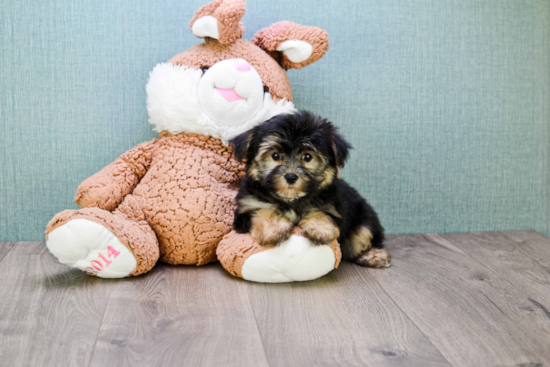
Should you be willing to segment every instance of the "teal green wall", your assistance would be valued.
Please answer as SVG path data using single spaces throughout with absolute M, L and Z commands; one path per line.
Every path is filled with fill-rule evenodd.
M 247 38 L 275 21 L 288 20 L 324 28 L 330 33 L 331 49 L 323 59 L 306 69 L 289 71 L 297 106 L 324 115 L 340 126 L 355 148 L 343 175 L 374 205 L 389 233 L 477 231 L 531 229 L 550 235 L 550 0 L 464 0 L 250 1 L 244 19 Z M 3 0 L 0 7 L 0 240 L 41 240 L 49 218 L 65 208 L 75 208 L 73 197 L 79 183 L 133 146 L 156 136 L 148 125 L 145 104 L 145 83 L 152 67 L 199 42 L 190 32 L 187 23 L 204 0 L 78 0 Z

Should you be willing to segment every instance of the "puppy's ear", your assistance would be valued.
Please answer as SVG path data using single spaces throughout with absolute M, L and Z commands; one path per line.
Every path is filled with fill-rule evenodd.
M 248 155 L 250 148 L 251 143 L 254 135 L 254 128 L 241 134 L 230 140 L 230 147 L 231 145 L 236 158 L 239 162 L 243 162 Z
M 339 167 L 344 167 L 344 166 L 349 154 L 349 149 L 352 149 L 352 146 L 334 129 L 332 133 L 332 149 L 334 154 L 336 166 Z

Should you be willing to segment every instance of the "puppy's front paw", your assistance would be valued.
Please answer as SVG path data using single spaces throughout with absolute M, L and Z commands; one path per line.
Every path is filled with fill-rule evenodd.
M 250 232 L 251 236 L 259 243 L 266 246 L 275 246 L 289 238 L 292 232 L 294 226 L 285 218 L 279 215 L 272 210 L 262 209 L 255 214 L 252 219 L 252 226 Z
M 293 226 L 289 223 L 279 222 L 275 222 L 270 225 L 260 227 L 254 226 L 251 229 L 250 233 L 253 238 L 259 243 L 263 245 L 270 246 L 275 246 L 280 243 L 288 239 L 292 232 Z
M 340 232 L 338 228 L 330 218 L 325 214 L 321 212 L 313 212 L 310 213 L 300 221 L 299 226 L 303 229 L 305 237 L 315 244 L 328 244 L 339 237 Z
M 380 249 L 378 248 L 373 248 L 359 256 L 355 261 L 359 265 L 368 267 L 379 268 L 385 268 L 391 266 L 391 257 L 385 248 Z
M 333 240 L 337 239 L 339 235 L 338 233 L 338 229 L 334 230 L 335 229 L 321 228 L 317 228 L 309 226 L 303 226 L 304 233 L 305 237 L 315 244 L 319 245 L 322 244 L 330 244 Z

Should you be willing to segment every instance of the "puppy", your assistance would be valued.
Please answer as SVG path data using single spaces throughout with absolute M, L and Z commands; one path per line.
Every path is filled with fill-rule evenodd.
M 391 257 L 383 246 L 384 230 L 375 211 L 357 192 L 344 181 L 338 178 L 339 169 L 343 167 L 351 147 L 337 132 L 336 127 L 326 120 L 314 116 L 306 111 L 300 111 L 294 114 L 279 115 L 230 140 L 237 160 L 246 162 L 246 175 L 241 181 L 234 221 L 234 229 L 239 233 L 249 233 L 262 245 L 273 246 L 289 238 L 295 224 L 302 228 L 306 237 L 314 244 L 329 244 L 336 238 L 341 246 L 343 256 L 354 261 L 359 265 L 379 268 L 390 266 Z

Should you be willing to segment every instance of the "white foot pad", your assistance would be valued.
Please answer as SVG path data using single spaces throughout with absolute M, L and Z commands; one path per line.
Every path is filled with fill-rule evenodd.
M 336 259 L 333 249 L 327 245 L 313 246 L 310 241 L 304 237 L 292 235 L 288 240 L 271 249 L 265 250 L 257 253 L 249 257 L 244 263 L 241 270 L 243 279 L 251 281 L 270 283 L 276 283 L 313 280 L 322 276 L 334 269 Z
M 103 278 L 122 278 L 128 276 L 136 267 L 137 263 L 135 258 L 128 248 L 112 233 L 108 229 L 97 223 L 86 219 L 74 219 L 59 227 L 48 234 L 47 246 L 50 252 L 62 263 L 96 275 Z

